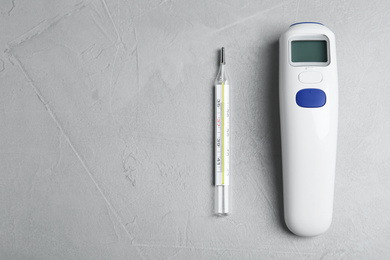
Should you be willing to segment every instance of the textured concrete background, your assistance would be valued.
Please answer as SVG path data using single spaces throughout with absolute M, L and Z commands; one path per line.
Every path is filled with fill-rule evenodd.
M 390 258 L 390 72 L 390 1 L 274 0 L 256 1 L 195 1 L 171 0 L 164 1 L 84 0 L 0 0 L 0 259 L 236 259 L 381 259 Z M 338 154 L 333 225 L 326 234 L 313 238 L 299 238 L 287 231 L 283 223 L 282 210 L 280 136 L 278 109 L 278 37 L 293 23 L 298 21 L 321 21 L 334 31 L 337 37 L 340 95 L 340 110 Z M 228 68 L 232 82 L 233 116 L 232 201 L 232 215 L 226 218 L 213 217 L 213 83 L 217 72 L 218 48 L 226 46 Z

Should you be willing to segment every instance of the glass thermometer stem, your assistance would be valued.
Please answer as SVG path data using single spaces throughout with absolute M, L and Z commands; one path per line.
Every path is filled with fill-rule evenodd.
M 230 173 L 230 96 L 229 81 L 227 77 L 225 65 L 226 65 L 224 47 L 221 50 L 221 59 L 219 71 L 215 83 L 215 168 L 216 214 L 222 216 L 229 214 L 229 195 Z

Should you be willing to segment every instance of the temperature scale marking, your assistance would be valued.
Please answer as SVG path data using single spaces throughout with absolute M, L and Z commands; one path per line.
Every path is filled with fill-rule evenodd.
M 229 86 L 223 82 L 220 84 L 216 85 L 216 150 L 216 170 L 217 174 L 216 183 L 218 185 L 229 185 L 229 157 L 230 153 L 229 151 L 230 145 L 229 141 L 230 129 L 229 125 L 230 121 L 229 119 L 230 115 L 229 106 L 229 99 L 228 95 L 229 91 Z

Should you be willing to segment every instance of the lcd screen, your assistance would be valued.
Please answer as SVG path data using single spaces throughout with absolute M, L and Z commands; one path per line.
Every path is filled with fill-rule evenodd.
M 292 62 L 328 62 L 327 45 L 327 41 L 323 40 L 298 40 L 291 42 L 291 58 Z

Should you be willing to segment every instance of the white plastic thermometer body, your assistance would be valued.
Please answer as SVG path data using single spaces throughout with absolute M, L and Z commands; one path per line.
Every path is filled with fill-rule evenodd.
M 279 89 L 281 129 L 283 176 L 284 208 L 285 220 L 288 227 L 295 235 L 306 236 L 316 236 L 326 231 L 331 224 L 332 219 L 337 139 L 338 109 L 338 82 L 336 56 L 335 36 L 327 27 L 317 23 L 300 23 L 290 27 L 280 38 Z
M 215 178 L 216 192 L 215 196 L 216 200 L 215 210 L 217 215 L 223 216 L 229 214 L 229 195 L 230 173 L 230 97 L 229 82 L 226 74 L 225 67 L 224 48 L 222 48 L 221 57 L 221 62 L 219 72 L 215 82 Z

